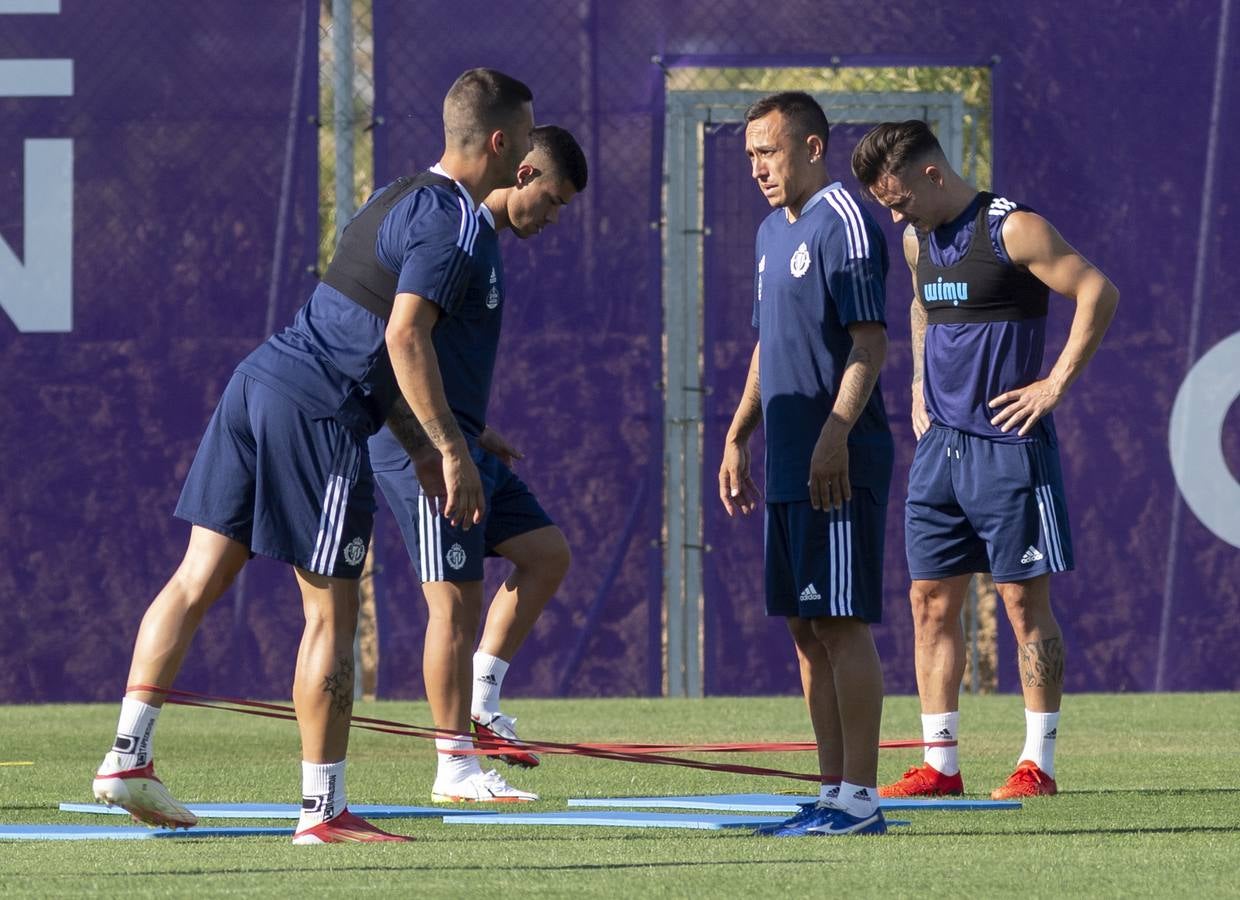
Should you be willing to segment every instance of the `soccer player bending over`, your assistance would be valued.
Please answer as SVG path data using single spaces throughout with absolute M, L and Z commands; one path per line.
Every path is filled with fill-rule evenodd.
M 154 772 L 152 738 L 161 705 L 204 614 L 228 587 L 251 555 L 258 553 L 292 564 L 300 588 L 306 624 L 297 660 L 293 692 L 302 745 L 302 811 L 293 840 L 297 844 L 409 840 L 378 829 L 347 811 L 345 764 L 353 697 L 353 644 L 358 608 L 358 581 L 372 529 L 374 502 L 367 439 L 382 427 L 398 395 L 405 396 L 440 455 L 440 477 L 446 488 L 442 514 L 456 525 L 480 522 L 484 511 L 482 484 L 468 444 L 447 405 L 432 345 L 422 339 L 426 321 L 470 313 L 487 299 L 480 291 L 474 257 L 495 252 L 481 237 L 475 206 L 494 190 L 515 184 L 519 165 L 529 152 L 533 127 L 532 94 L 524 84 L 495 70 L 473 68 L 455 82 L 444 99 L 445 150 L 436 171 L 399 179 L 375 195 L 347 227 L 324 278 L 288 328 L 270 338 L 238 365 L 209 424 L 183 488 L 176 514 L 194 524 L 184 561 L 144 614 L 128 676 L 131 687 L 124 698 L 115 741 L 93 780 L 95 796 L 150 824 L 189 827 L 197 820 L 161 783 Z
M 475 302 L 455 316 L 451 310 L 425 320 L 425 340 L 434 343 L 445 398 L 482 477 L 486 514 L 474 528 L 468 521 L 457 527 L 435 512 L 443 500 L 440 454 L 405 403 L 398 401 L 386 428 L 368 442 L 377 480 L 396 516 L 430 611 L 424 645 L 423 676 L 435 726 L 455 736 L 438 738 L 438 772 L 431 790 L 434 802 L 494 802 L 536 800 L 537 796 L 512 786 L 494 771 L 483 771 L 476 755 L 452 752 L 473 747 L 469 723 L 503 761 L 519 766 L 534 767 L 540 759 L 517 739 L 514 719 L 500 712 L 500 691 L 511 661 L 565 575 L 571 558 L 567 542 L 528 487 L 508 467 L 522 455 L 485 423 L 506 292 L 496 233 L 508 230 L 524 240 L 557 221 L 560 209 L 587 185 L 587 162 L 576 140 L 565 129 L 543 125 L 533 131 L 533 148 L 518 168 L 516 185 L 493 191 L 479 207 Z M 481 615 L 483 562 L 485 556 L 501 556 L 515 566 L 491 602 L 477 653 L 473 649 Z

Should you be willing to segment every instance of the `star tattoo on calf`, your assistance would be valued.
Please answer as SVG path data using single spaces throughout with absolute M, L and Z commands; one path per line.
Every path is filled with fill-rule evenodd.
M 336 670 L 324 678 L 323 691 L 331 696 L 331 712 L 346 716 L 350 715 L 353 701 L 353 683 L 354 665 L 352 660 L 346 657 L 340 657 L 337 664 Z

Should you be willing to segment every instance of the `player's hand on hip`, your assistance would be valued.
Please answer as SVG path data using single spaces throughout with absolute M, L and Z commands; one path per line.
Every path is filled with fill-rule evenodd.
M 760 492 L 751 477 L 751 454 L 747 443 L 727 441 L 724 447 L 723 458 L 719 472 L 719 486 L 720 498 L 729 516 L 734 516 L 738 510 L 743 514 L 748 514 L 755 509 L 761 497 Z
M 506 439 L 490 426 L 486 426 L 479 436 L 478 441 L 480 447 L 498 457 L 503 464 L 510 467 L 514 460 L 524 459 L 524 454 L 511 445 Z
M 1049 413 L 1058 405 L 1062 398 L 1062 391 L 1047 379 L 1042 379 L 1024 387 L 1005 392 L 990 400 L 988 406 L 999 411 L 991 420 L 991 424 L 1000 428 L 1005 434 L 1016 427 L 1020 436 L 1026 436 L 1041 418 Z
M 450 452 L 443 456 L 443 475 L 447 493 L 447 500 L 443 513 L 453 526 L 468 531 L 471 526 L 481 522 L 485 511 L 485 501 L 480 477 L 476 466 L 467 452 Z
M 852 497 L 848 476 L 849 462 L 846 433 L 842 434 L 829 423 L 820 434 L 811 457 L 809 479 L 809 490 L 811 506 L 816 510 L 839 508 Z
M 925 405 L 924 395 L 921 384 L 916 384 L 913 389 L 912 398 L 911 420 L 915 437 L 918 441 L 929 430 L 931 423 Z

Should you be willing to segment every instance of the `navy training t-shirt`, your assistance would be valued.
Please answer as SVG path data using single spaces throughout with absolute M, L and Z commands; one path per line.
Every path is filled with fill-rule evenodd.
M 329 285 L 319 283 L 290 326 L 269 338 L 240 363 L 236 370 L 270 386 L 315 418 L 333 418 L 365 434 L 372 434 L 383 425 L 398 392 L 385 341 L 386 322 Z M 472 271 L 471 252 L 478 233 L 477 217 L 468 194 L 455 186 L 431 185 L 415 190 L 398 202 L 385 218 L 376 241 L 376 258 L 398 278 L 398 290 L 417 293 L 447 309 L 459 308 Z
M 837 181 L 813 196 L 796 222 L 789 222 L 783 209 L 774 210 L 759 227 L 755 245 L 756 272 L 753 322 L 759 333 L 759 364 L 766 447 L 766 498 L 774 503 L 808 500 L 808 477 L 812 451 L 833 406 L 852 345 L 847 326 L 856 322 L 885 322 L 885 278 L 889 262 L 884 236 L 871 217 Z M 849 435 L 850 483 L 875 489 L 885 498 L 889 485 L 894 448 L 878 383 Z
M 500 336 L 505 293 L 503 268 L 498 239 L 490 211 L 483 205 L 479 207 L 478 228 L 468 280 L 459 300 L 449 309 L 445 308 L 432 333 L 446 399 L 465 436 L 472 443 L 484 428 Z M 382 429 L 370 439 L 371 466 L 380 470 L 398 468 L 407 458 L 407 452 L 388 429 Z

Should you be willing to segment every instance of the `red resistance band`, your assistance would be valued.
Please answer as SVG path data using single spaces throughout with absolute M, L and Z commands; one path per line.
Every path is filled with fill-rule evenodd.
M 569 754 L 616 761 L 677 766 L 713 771 L 821 782 L 823 776 L 763 767 L 724 763 L 711 763 L 665 755 L 668 751 L 709 753 L 732 752 L 785 752 L 817 750 L 815 742 L 782 742 L 691 744 L 577 743 L 539 741 L 523 738 L 516 743 L 524 749 L 545 754 Z M 229 698 L 146 685 L 129 685 L 126 690 L 163 694 L 169 703 L 293 721 L 297 718 L 293 707 L 240 698 Z M 456 731 L 353 715 L 350 724 L 352 728 L 426 739 L 443 738 L 460 739 Z M 452 751 L 454 755 L 495 755 L 496 751 L 512 748 L 513 742 L 474 736 L 475 749 Z M 955 746 L 957 741 L 933 741 L 899 740 L 880 742 L 880 749 Z

